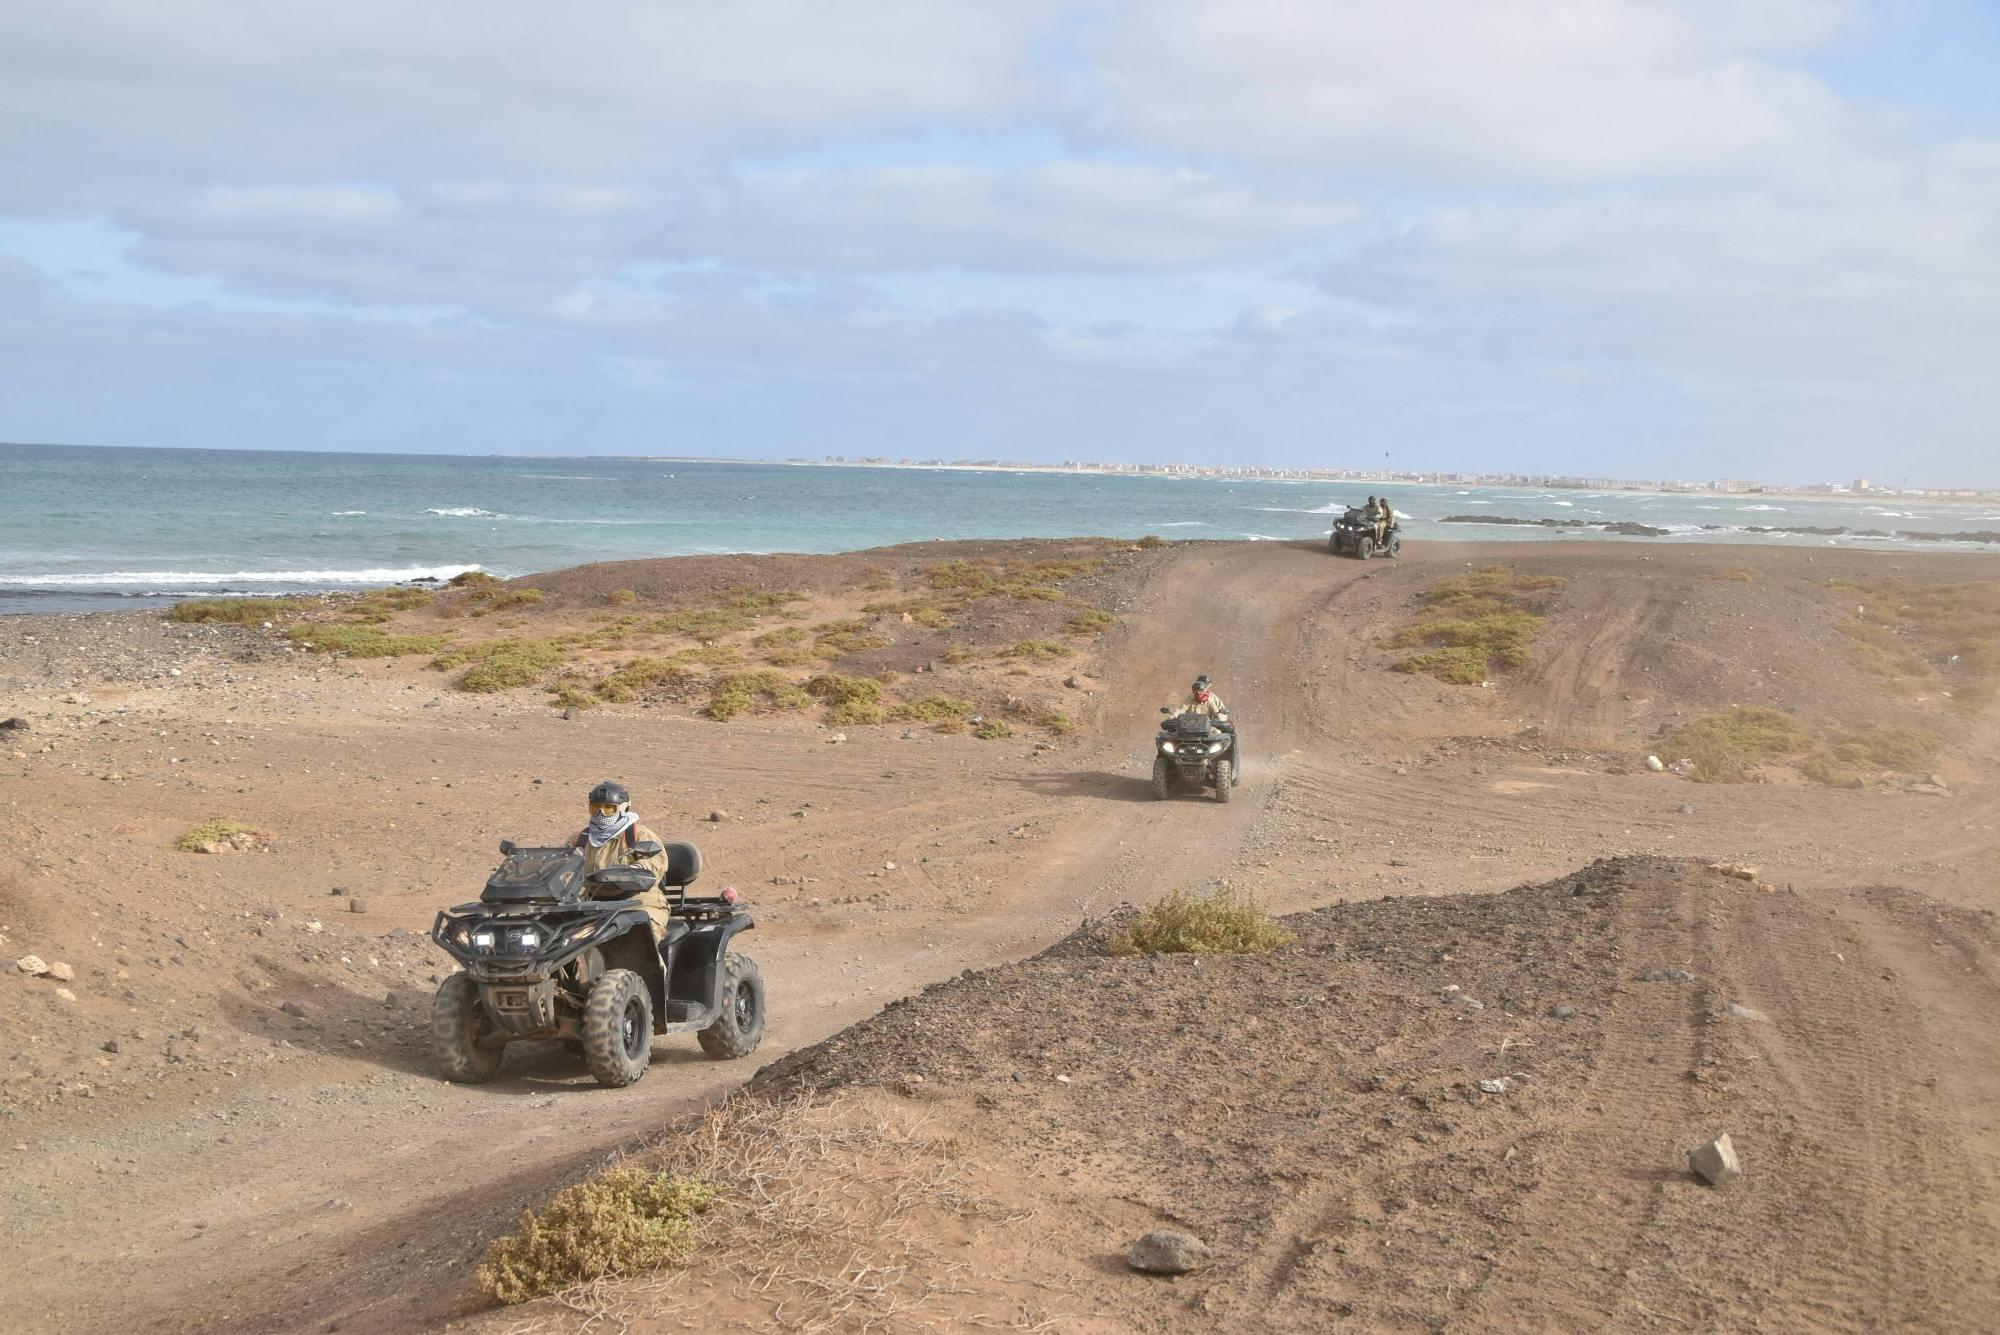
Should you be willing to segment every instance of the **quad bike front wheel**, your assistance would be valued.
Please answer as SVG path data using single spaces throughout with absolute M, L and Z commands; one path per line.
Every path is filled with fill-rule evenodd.
M 1369 537 L 1358 538 L 1356 550 L 1358 557 L 1364 561 L 1371 559 L 1375 553 L 1375 544 L 1373 539 Z
M 1156 756 L 1154 760 L 1152 779 L 1152 787 L 1153 795 L 1156 800 L 1166 800 L 1172 796 L 1173 770 L 1171 763 L 1163 756 Z
M 1391 537 L 1386 550 L 1388 556 L 1393 559 L 1399 556 L 1400 548 L 1400 537 Z
M 493 1078 L 501 1067 L 505 1045 L 484 1010 L 477 985 L 466 973 L 454 973 L 441 983 L 434 998 L 430 1035 L 433 1060 L 445 1079 L 457 1083 L 483 1083 Z
M 653 1034 L 651 1001 L 644 981 L 632 970 L 616 969 L 608 971 L 593 983 L 585 999 L 582 1027 L 583 1054 L 591 1074 L 601 1085 L 617 1088 L 631 1085 L 643 1077 L 650 1063 Z
M 1215 800 L 1224 803 L 1231 802 L 1234 790 L 1233 775 L 1233 763 L 1218 762 L 1215 771 Z
M 705 1054 L 714 1059 L 740 1058 L 753 1052 L 761 1041 L 765 1025 L 766 1001 L 765 985 L 758 966 L 747 956 L 733 952 L 726 957 L 719 1012 L 715 1021 L 696 1035 Z

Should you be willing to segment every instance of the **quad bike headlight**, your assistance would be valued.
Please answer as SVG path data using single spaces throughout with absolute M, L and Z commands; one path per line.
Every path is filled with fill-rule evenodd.
M 1176 752 L 1176 746 L 1174 742 L 1170 741 L 1164 741 L 1160 743 L 1162 752 L 1170 754 Z
M 471 937 L 471 943 L 474 947 L 484 950 L 491 949 L 495 943 L 495 933 L 491 930 L 482 930 L 473 933 Z
M 1220 752 L 1225 749 L 1225 744 L 1221 742 L 1215 742 L 1208 745 L 1207 750 L 1209 754 L 1215 754 Z

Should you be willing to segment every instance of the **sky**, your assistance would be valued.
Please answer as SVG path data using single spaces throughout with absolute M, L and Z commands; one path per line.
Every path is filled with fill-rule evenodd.
M 574 5 L 452 0 L 251 6 L 220 0 L 0 0 L 0 441 L 441 452 L 1134 460 L 1590 475 L 2000 485 L 2000 0 L 1097 0 L 722 0 Z

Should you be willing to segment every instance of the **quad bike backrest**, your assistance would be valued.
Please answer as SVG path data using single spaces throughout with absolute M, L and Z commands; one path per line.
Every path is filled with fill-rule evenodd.
M 683 889 L 698 879 L 702 869 L 702 857 L 696 845 L 685 841 L 669 841 L 664 846 L 669 865 L 659 880 L 660 887 L 674 887 Z
M 568 847 L 538 848 L 512 847 L 500 866 L 489 877 L 480 898 L 487 903 L 562 902 L 577 900 L 582 885 L 584 860 L 582 854 Z

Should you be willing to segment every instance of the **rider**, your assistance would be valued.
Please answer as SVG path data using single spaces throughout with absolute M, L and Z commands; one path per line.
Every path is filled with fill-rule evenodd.
M 1168 705 L 1163 711 L 1170 715 L 1191 713 L 1204 714 L 1217 721 L 1217 726 L 1231 738 L 1231 762 L 1233 771 L 1240 767 L 1240 740 L 1235 723 L 1229 718 L 1228 708 L 1219 695 L 1212 688 L 1210 678 L 1202 673 L 1191 685 L 1189 697 L 1183 702 Z
M 634 850 L 639 843 L 664 844 L 655 833 L 641 824 L 630 808 L 630 796 L 624 785 L 608 779 L 589 790 L 589 823 L 570 843 L 585 856 L 585 876 L 609 866 L 639 865 L 659 876 L 667 870 L 668 860 L 664 851 L 648 856 L 638 856 Z M 669 916 L 667 896 L 657 885 L 635 897 L 659 930 L 664 931 Z
M 1387 543 L 1389 530 L 1393 526 L 1396 517 L 1386 497 L 1382 496 L 1375 501 L 1379 509 L 1377 546 L 1381 546 Z

